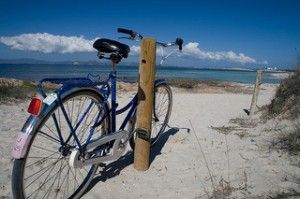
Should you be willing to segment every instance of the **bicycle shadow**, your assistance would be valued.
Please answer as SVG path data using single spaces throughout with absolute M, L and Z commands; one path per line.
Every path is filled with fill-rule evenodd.
M 107 165 L 103 167 L 102 166 L 102 171 L 100 171 L 98 175 L 92 180 L 87 189 L 85 193 L 89 192 L 99 181 L 104 182 L 108 179 L 118 176 L 122 170 L 133 163 L 134 157 L 133 151 L 128 151 L 127 153 L 118 160 Z M 172 136 L 176 134 L 179 130 L 179 128 L 172 128 L 167 131 L 163 133 L 158 141 L 155 146 L 151 149 L 150 158 L 150 166 L 157 156 L 161 154 L 161 151 L 164 146 L 168 140 L 170 136 Z

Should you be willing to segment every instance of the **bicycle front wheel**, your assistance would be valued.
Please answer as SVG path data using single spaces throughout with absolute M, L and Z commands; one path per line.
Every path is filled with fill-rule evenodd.
M 154 101 L 152 115 L 152 120 L 151 141 L 151 146 L 155 145 L 159 139 L 159 138 L 163 133 L 169 121 L 169 120 L 171 113 L 173 100 L 172 102 L 172 93 L 171 89 L 169 85 L 165 83 L 160 83 L 160 84 L 154 86 Z M 132 132 L 135 128 L 136 118 L 136 113 L 130 122 L 129 121 L 128 130 Z M 136 136 L 133 136 L 130 141 L 130 146 L 134 151 L 135 143 L 134 141 Z
M 56 105 L 40 123 L 35 130 L 25 158 L 16 160 L 14 162 L 12 177 L 12 189 L 14 198 L 79 198 L 85 191 L 93 177 L 97 169 L 98 165 L 93 165 L 81 168 L 74 168 L 69 165 L 69 158 L 71 150 L 78 146 L 74 139 L 70 134 L 70 129 L 63 114 L 60 106 Z M 88 91 L 81 91 L 71 94 L 62 100 L 69 119 L 73 127 L 77 126 L 76 134 L 81 144 L 85 143 L 89 136 L 91 127 L 95 124 L 96 119 L 99 119 L 99 114 L 106 114 L 108 108 L 102 102 L 101 97 L 94 92 Z M 96 128 L 92 137 L 93 140 L 100 138 L 103 135 L 109 133 L 109 118 L 107 116 L 100 125 Z M 62 145 L 60 141 L 60 136 L 66 144 Z

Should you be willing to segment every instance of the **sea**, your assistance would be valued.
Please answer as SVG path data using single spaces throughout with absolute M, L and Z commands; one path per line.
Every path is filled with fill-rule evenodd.
M 27 80 L 33 80 L 38 81 L 44 78 L 79 77 L 92 77 L 98 79 L 105 80 L 111 69 L 111 66 L 97 65 L 85 65 L 63 64 L 0 64 L 0 77 L 5 78 L 11 78 Z M 249 83 L 254 83 L 256 76 L 256 70 L 234 69 L 217 69 L 203 68 L 183 67 L 161 66 L 156 68 L 156 78 L 171 79 L 200 80 L 222 81 L 226 82 Z M 137 81 L 138 73 L 138 66 L 132 66 L 118 65 L 117 68 L 118 79 L 122 81 L 133 82 Z M 279 83 L 286 76 L 276 73 L 264 73 L 262 77 L 262 82 L 265 83 L 275 84 Z

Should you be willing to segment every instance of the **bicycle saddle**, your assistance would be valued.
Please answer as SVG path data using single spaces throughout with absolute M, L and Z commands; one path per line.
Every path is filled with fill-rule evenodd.
M 127 58 L 130 51 L 130 49 L 128 45 L 121 43 L 117 41 L 103 38 L 102 39 L 98 39 L 94 42 L 93 47 L 99 51 L 103 53 L 117 53 L 123 57 L 123 58 Z

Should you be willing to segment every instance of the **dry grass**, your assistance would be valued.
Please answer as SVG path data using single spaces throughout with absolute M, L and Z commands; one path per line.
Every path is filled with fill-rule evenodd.
M 237 126 L 224 126 L 218 127 L 210 126 L 210 129 L 211 127 L 214 131 L 215 130 L 220 133 L 223 134 L 227 135 L 228 134 L 232 132 L 232 131 L 236 131 L 245 130 Z
M 0 78 L 0 103 L 10 103 L 21 102 L 27 99 L 31 98 L 36 95 L 37 91 L 37 82 L 33 81 L 26 80 L 22 80 L 10 79 Z M 54 84 L 49 83 L 45 83 L 45 91 L 48 92 L 52 92 L 56 90 L 59 86 Z
M 268 114 L 273 117 L 276 116 L 285 114 L 287 118 L 298 118 L 300 115 L 300 70 L 298 69 L 295 73 L 284 80 L 281 83 L 276 92 L 274 99 L 273 99 L 268 107 Z
M 300 127 L 299 125 L 295 127 L 293 131 L 289 132 L 282 132 L 282 133 L 277 139 L 273 140 L 273 141 L 271 145 L 273 145 L 270 147 L 283 150 L 288 152 L 289 154 L 294 155 L 299 155 L 300 153 Z
M 173 86 L 180 88 L 189 90 L 193 90 L 193 92 L 210 93 L 222 93 L 226 92 L 233 93 L 237 93 L 252 94 L 253 91 L 254 90 L 244 85 L 219 81 L 212 81 L 206 80 L 204 81 L 198 80 L 178 79 L 180 80 L 174 79 L 166 79 L 167 83 Z
M 7 80 L 1 79 L 0 84 L 0 103 L 20 102 L 21 101 L 25 100 L 35 95 L 36 91 L 36 87 L 29 82 L 30 81 L 12 80 Z
M 235 189 L 235 188 L 231 186 L 229 182 L 225 181 L 222 177 L 218 184 L 213 191 L 212 196 L 213 199 L 221 199 L 228 198 L 232 193 Z
M 300 196 L 300 191 L 298 190 L 290 189 L 292 190 L 288 190 L 287 192 L 279 192 L 270 194 L 267 198 L 272 199 L 282 199 L 295 198 L 299 198 Z
M 235 124 L 243 128 L 253 128 L 257 126 L 257 121 L 256 121 L 252 119 L 246 118 L 248 119 L 240 118 L 233 118 L 232 120 L 231 118 L 229 122 L 233 124 Z
M 300 119 L 300 69 L 299 66 L 295 73 L 282 81 L 276 92 L 275 96 L 271 102 L 267 107 L 267 110 L 264 116 L 268 119 L 277 117 L 276 118 L 281 120 L 283 118 L 296 121 Z M 271 145 L 272 148 L 280 149 L 284 150 L 293 155 L 300 154 L 300 129 L 299 122 L 297 122 L 293 130 L 286 130 L 280 129 L 280 135 L 275 139 L 273 141 Z

